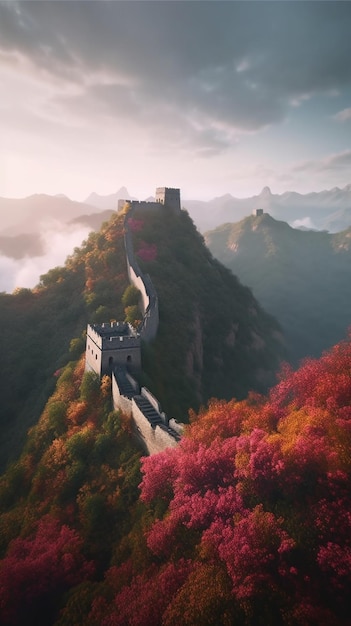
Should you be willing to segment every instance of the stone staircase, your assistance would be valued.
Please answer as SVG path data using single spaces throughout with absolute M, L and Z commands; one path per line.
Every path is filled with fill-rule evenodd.
M 148 399 L 141 395 L 134 395 L 134 400 L 136 404 L 140 410 L 145 416 L 153 427 L 156 427 L 156 425 L 163 426 L 164 423 L 160 415 L 152 405 Z
M 114 373 L 120 390 L 120 394 L 130 399 L 132 399 L 136 394 L 135 388 L 133 386 L 130 382 L 127 377 L 127 371 L 125 367 L 121 366 L 115 366 Z

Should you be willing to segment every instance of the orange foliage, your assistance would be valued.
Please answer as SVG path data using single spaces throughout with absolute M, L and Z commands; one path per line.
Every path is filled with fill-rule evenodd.
M 84 401 L 75 401 L 71 402 L 67 410 L 67 421 L 71 424 L 75 425 L 79 425 L 83 424 L 86 419 L 87 414 L 89 407 L 88 402 Z
M 111 395 L 111 378 L 106 375 L 102 377 L 100 387 L 101 393 L 103 398 L 109 398 Z
M 193 626 L 197 624 L 220 624 L 224 626 L 230 626 L 235 623 L 235 617 L 241 615 L 233 601 L 231 590 L 231 582 L 223 566 L 219 563 L 200 563 L 187 579 L 167 608 L 162 619 L 163 626 Z

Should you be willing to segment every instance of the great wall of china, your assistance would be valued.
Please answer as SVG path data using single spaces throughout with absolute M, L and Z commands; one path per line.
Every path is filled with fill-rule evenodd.
M 147 454 L 154 454 L 178 444 L 183 428 L 176 420 L 167 418 L 158 401 L 146 387 L 140 387 L 137 378 L 141 371 L 141 340 L 148 342 L 156 337 L 159 322 L 158 297 L 149 275 L 143 274 L 140 269 L 135 256 L 129 222 L 135 210 L 151 211 L 160 210 L 162 204 L 165 210 L 177 212 L 181 210 L 179 189 L 157 188 L 155 202 L 119 201 L 118 210 L 125 210 L 124 229 L 124 240 L 129 281 L 141 292 L 139 306 L 143 316 L 142 326 L 136 331 L 130 324 L 123 322 L 113 322 L 88 325 L 87 330 L 86 355 L 85 370 L 96 372 L 100 377 L 106 374 L 111 375 L 112 383 L 112 395 L 114 408 L 131 416 L 135 431 Z

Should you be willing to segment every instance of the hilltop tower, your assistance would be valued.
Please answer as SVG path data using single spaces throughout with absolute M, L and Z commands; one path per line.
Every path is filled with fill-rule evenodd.
M 159 210 L 161 204 L 166 208 L 177 214 L 181 212 L 180 189 L 163 187 L 157 187 L 155 194 L 155 201 L 143 201 L 119 199 L 118 202 L 118 211 L 125 210 L 133 211 L 134 209 L 152 212 L 152 211 Z
M 140 336 L 137 332 L 130 324 L 122 322 L 110 322 L 112 323 L 94 324 L 87 326 L 86 357 L 86 362 L 85 367 L 86 371 L 95 371 L 100 377 L 106 374 L 111 374 L 115 366 L 121 365 L 126 367 L 129 371 L 135 375 L 139 375 L 141 368 L 141 343 Z
M 172 210 L 177 213 L 181 212 L 180 193 L 180 189 L 163 187 L 157 187 L 156 190 L 156 202 L 164 205 Z

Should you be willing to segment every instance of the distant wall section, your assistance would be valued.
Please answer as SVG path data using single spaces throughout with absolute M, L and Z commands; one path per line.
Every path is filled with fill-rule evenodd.
M 142 273 L 135 257 L 131 233 L 128 221 L 133 212 L 133 208 L 126 213 L 124 225 L 125 229 L 124 241 L 125 245 L 126 257 L 128 276 L 130 281 L 139 291 L 141 295 L 139 305 L 143 314 L 143 319 L 141 327 L 139 331 L 142 338 L 146 341 L 150 341 L 155 338 L 158 330 L 159 320 L 159 311 L 157 294 L 149 275 Z

